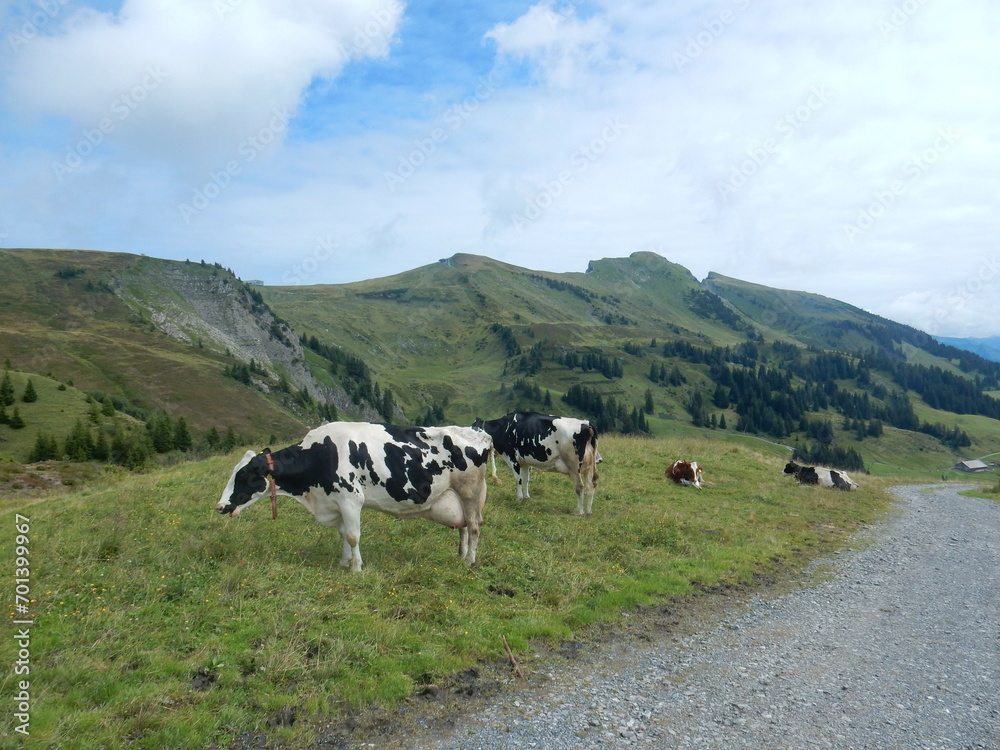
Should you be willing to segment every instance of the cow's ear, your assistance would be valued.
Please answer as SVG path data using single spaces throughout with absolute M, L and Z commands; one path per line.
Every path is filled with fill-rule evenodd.
M 248 460 L 253 458 L 256 454 L 253 450 L 248 450 L 244 455 L 244 460 Z

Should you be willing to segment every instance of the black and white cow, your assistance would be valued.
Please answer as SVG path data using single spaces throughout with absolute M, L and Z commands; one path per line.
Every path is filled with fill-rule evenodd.
M 425 518 L 460 531 L 459 555 L 469 566 L 475 562 L 486 489 L 486 464 L 492 444 L 488 434 L 465 427 L 401 427 L 383 424 L 333 422 L 312 430 L 298 443 L 272 453 L 268 450 L 258 455 L 249 450 L 236 466 L 216 507 L 219 513 L 237 515 L 269 492 L 268 476 L 273 476 L 277 494 L 295 498 L 323 525 L 339 527 L 344 550 L 339 564 L 359 572 L 363 563 L 359 545 L 362 508 L 372 508 L 400 518 Z
M 573 481 L 577 497 L 577 515 L 590 514 L 597 481 L 596 464 L 602 460 L 598 450 L 598 432 L 588 421 L 529 412 L 515 412 L 493 420 L 476 419 L 472 428 L 485 431 L 492 438 L 494 451 L 500 454 L 512 469 L 517 479 L 517 498 L 524 500 L 529 498 L 529 480 L 531 468 L 568 474 Z M 492 481 L 497 482 L 495 460 L 492 467 Z
M 846 491 L 854 490 L 859 486 L 843 471 L 820 467 L 805 467 L 789 461 L 784 468 L 783 475 L 795 475 L 798 485 L 814 485 Z

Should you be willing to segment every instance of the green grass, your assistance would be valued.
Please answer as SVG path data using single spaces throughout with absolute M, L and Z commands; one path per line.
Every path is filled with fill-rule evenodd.
M 782 458 L 755 448 L 695 438 L 636 439 L 603 437 L 601 476 L 592 518 L 575 517 L 575 497 L 565 476 L 534 473 L 531 502 L 515 501 L 510 471 L 501 467 L 502 487 L 490 487 L 478 564 L 469 570 L 456 559 L 456 532 L 425 522 L 403 522 L 372 512 L 364 516 L 362 544 L 367 570 L 355 576 L 338 567 L 340 541 L 291 500 L 282 497 L 275 522 L 264 501 L 237 519 L 218 516 L 213 508 L 238 454 L 95 483 L 84 490 L 20 509 L 30 520 L 32 579 L 32 745 L 61 748 L 143 748 L 227 746 L 240 731 L 259 731 L 297 746 L 307 742 L 321 721 L 337 721 L 353 709 L 397 706 L 421 686 L 438 683 L 467 667 L 504 658 L 503 635 L 529 670 L 537 641 L 552 643 L 586 634 L 589 623 L 613 622 L 627 609 L 720 586 L 739 586 L 792 569 L 842 541 L 846 533 L 877 517 L 887 505 L 883 480 L 865 480 L 861 492 L 841 493 L 796 487 L 780 473 Z M 699 459 L 713 485 L 701 492 L 664 483 L 662 471 L 678 455 Z M 299 720 L 292 727 L 268 728 L 266 718 L 281 708 L 293 708 Z M 0 543 L 6 569 L 13 567 L 13 515 Z M 211 680 L 202 690 L 192 686 L 199 670 Z M 8 669 L 0 687 L 8 695 L 14 678 Z M 11 664 L 9 641 L 2 656 Z
M 0 453 L 21 462 L 27 461 L 40 430 L 62 442 L 77 419 L 86 419 L 89 411 L 86 394 L 73 388 L 65 386 L 60 390 L 61 384 L 53 379 L 38 375 L 24 373 L 13 370 L 9 372 L 16 399 L 15 405 L 6 408 L 8 416 L 12 416 L 15 406 L 26 425 L 21 429 L 13 429 L 8 425 L 0 425 L 0 436 L 4 437 Z M 38 396 L 37 402 L 24 403 L 21 399 L 30 378 Z

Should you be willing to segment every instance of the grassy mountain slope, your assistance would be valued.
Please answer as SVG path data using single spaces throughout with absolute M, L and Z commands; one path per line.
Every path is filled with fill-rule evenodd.
M 865 333 L 870 326 L 883 324 L 898 325 L 846 303 L 817 294 L 777 289 L 731 278 L 712 272 L 706 277 L 705 286 L 725 299 L 748 318 L 764 328 L 803 345 L 848 351 L 877 345 L 876 341 Z
M 16 370 L 46 375 L 84 391 L 116 396 L 149 413 L 167 409 L 174 417 L 183 416 L 196 429 L 231 426 L 241 434 L 298 434 L 302 424 L 295 414 L 223 374 L 224 367 L 239 362 L 240 351 L 215 344 L 207 334 L 210 327 L 177 289 L 183 285 L 212 284 L 223 278 L 232 291 L 243 285 L 218 267 L 158 260 L 125 254 L 58 250 L 0 251 L 7 278 L 0 304 L 0 351 Z
M 897 365 L 904 362 L 996 389 L 1000 366 L 937 342 L 918 331 L 819 295 L 771 289 L 713 274 L 702 285 L 684 268 L 649 252 L 592 261 L 584 273 L 539 272 L 464 253 L 401 274 L 346 285 L 251 288 L 217 265 L 84 251 L 0 250 L 10 280 L 0 304 L 0 349 L 16 371 L 46 375 L 90 393 L 110 394 L 151 415 L 161 410 L 184 417 L 194 431 L 232 426 L 239 434 L 289 441 L 330 415 L 401 422 L 440 421 L 463 423 L 520 407 L 589 417 L 608 412 L 604 430 L 647 429 L 656 435 L 687 435 L 724 425 L 718 437 L 731 437 L 736 428 L 791 446 L 815 441 L 815 421 L 830 421 L 836 445 L 853 448 L 885 465 L 939 470 L 966 456 L 993 453 L 1000 436 L 1000 424 L 968 395 L 941 401 Z M 924 410 L 915 417 L 938 425 L 934 439 L 908 425 L 901 435 L 861 436 L 842 408 L 808 392 L 815 378 L 832 378 L 830 387 L 872 401 L 863 428 L 875 430 L 873 415 L 889 408 L 896 393 Z M 739 400 L 729 373 L 759 375 L 761 368 L 790 376 L 755 401 Z M 850 375 L 822 373 L 810 364 L 825 350 L 847 352 Z M 947 446 L 944 429 L 967 431 L 971 446 Z M 874 352 L 875 373 L 858 372 L 860 351 Z M 958 418 L 944 408 L 962 411 L 969 402 L 968 416 Z M 804 410 L 784 397 L 810 400 Z
M 531 271 L 465 253 L 398 275 L 346 285 L 266 288 L 264 294 L 269 305 L 298 331 L 336 345 L 364 358 L 387 384 L 409 415 L 447 399 L 457 420 L 469 417 L 507 407 L 497 391 L 510 352 L 502 334 L 492 329 L 495 324 L 508 329 L 523 352 L 540 342 L 555 350 L 593 351 L 620 357 L 622 342 L 668 336 L 694 341 L 734 343 L 745 337 L 744 332 L 693 311 L 686 297 L 703 293 L 697 281 L 683 268 L 650 253 L 637 253 L 629 258 L 593 261 L 588 272 L 560 274 Z M 558 391 L 567 384 L 556 381 L 551 384 Z
M 698 398 L 707 403 L 703 414 L 726 420 L 729 436 L 741 417 L 731 406 L 712 407 L 719 371 L 705 358 L 663 353 L 663 344 L 679 342 L 705 352 L 723 346 L 732 358 L 748 343 L 754 344 L 754 369 L 760 364 L 781 370 L 791 365 L 772 342 L 843 352 L 876 351 L 897 360 L 945 370 L 961 378 L 994 374 L 984 360 L 958 360 L 959 350 L 941 346 L 919 332 L 838 301 L 812 294 L 777 290 L 712 274 L 703 286 L 687 270 L 652 253 L 635 253 L 629 257 L 593 261 L 585 273 L 539 273 L 465 253 L 400 274 L 349 285 L 265 288 L 265 301 L 299 332 L 344 349 L 366 360 L 409 418 L 417 420 L 432 404 L 446 404 L 446 420 L 468 424 L 474 416 L 495 415 L 513 408 L 530 408 L 586 416 L 587 411 L 559 400 L 572 388 L 582 386 L 631 410 L 644 406 L 649 427 L 655 435 L 694 433 L 702 428 L 691 425 L 691 399 Z M 832 421 L 837 444 L 856 448 L 881 465 L 913 470 L 948 467 L 960 454 L 925 434 L 902 430 L 859 441 L 844 426 L 837 410 L 818 410 L 806 418 Z M 966 429 L 971 437 L 970 455 L 990 453 L 1000 437 L 1000 424 L 995 419 L 962 417 L 931 410 L 919 412 L 919 418 Z M 563 364 L 568 353 L 593 355 L 620 368 L 620 375 Z M 889 392 L 906 393 L 912 404 L 922 404 L 920 396 L 875 373 L 874 381 L 885 391 L 873 399 L 878 408 L 886 407 Z M 779 442 L 794 444 L 809 440 L 795 423 Z M 846 380 L 839 386 L 862 397 L 871 387 Z M 674 383 L 649 378 L 659 368 L 677 371 Z M 796 389 L 808 386 L 808 376 L 795 376 L 791 382 Z

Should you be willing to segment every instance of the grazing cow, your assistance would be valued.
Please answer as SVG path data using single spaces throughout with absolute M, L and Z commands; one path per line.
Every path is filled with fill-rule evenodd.
M 798 485 L 814 485 L 846 491 L 854 490 L 859 486 L 845 473 L 841 471 L 822 467 L 805 467 L 789 461 L 784 468 L 783 475 L 795 475 Z
M 698 466 L 697 462 L 691 462 L 684 460 L 677 460 L 664 472 L 664 479 L 668 479 L 679 485 L 688 486 L 692 486 L 698 489 L 702 489 L 703 475 L 702 468 Z
M 530 499 L 528 488 L 531 468 L 545 471 L 555 471 L 569 475 L 573 482 L 577 496 L 577 515 L 590 514 L 597 481 L 596 464 L 602 461 L 598 448 L 597 430 L 588 421 L 529 412 L 515 412 L 493 420 L 476 419 L 472 429 L 484 430 L 492 439 L 494 451 L 500 454 L 512 469 L 517 479 L 517 498 L 523 500 Z M 497 482 L 495 459 L 492 470 L 492 479 Z
M 361 508 L 372 508 L 400 518 L 426 518 L 459 531 L 459 556 L 469 565 L 474 564 L 486 494 L 486 462 L 492 446 L 488 435 L 465 427 L 404 427 L 382 424 L 332 422 L 310 431 L 301 442 L 272 453 L 248 451 L 234 469 L 217 507 L 218 512 L 235 516 L 269 492 L 269 476 L 273 478 L 276 493 L 294 498 L 310 511 L 321 525 L 339 527 L 344 547 L 340 565 L 360 572 L 363 563 L 359 545 Z

